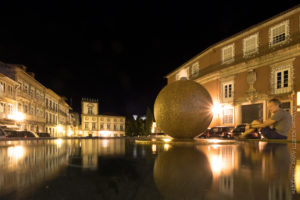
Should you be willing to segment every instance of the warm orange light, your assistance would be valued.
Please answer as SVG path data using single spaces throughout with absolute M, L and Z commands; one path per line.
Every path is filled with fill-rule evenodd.
M 14 146 L 12 147 L 8 147 L 8 156 L 16 160 L 17 160 L 21 159 L 24 155 L 25 151 L 24 152 L 24 147 L 22 146 Z
M 214 116 L 222 113 L 222 104 L 221 104 L 217 102 L 215 102 L 213 106 L 211 108 L 211 112 L 212 112 Z
M 19 112 L 15 112 L 12 114 L 8 115 L 8 118 L 13 120 L 20 121 L 24 120 L 25 119 L 25 115 L 23 113 Z
M 112 132 L 110 131 L 99 131 L 100 136 L 105 137 L 109 137 L 110 136 Z

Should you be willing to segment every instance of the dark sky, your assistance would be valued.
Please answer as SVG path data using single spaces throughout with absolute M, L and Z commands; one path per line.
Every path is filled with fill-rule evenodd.
M 109 112 L 125 115 L 138 114 L 144 114 L 147 106 L 153 108 L 154 101 L 160 89 L 166 85 L 166 80 L 164 76 L 209 46 L 244 29 L 297 5 L 296 1 L 284 1 L 280 3 L 273 1 L 262 6 L 261 1 L 210 1 L 206 2 L 202 1 L 140 1 L 128 1 L 124 0 L 114 1 L 76 1 L 50 1 L 46 0 L 34 2 L 21 0 L 23 1 L 8 1 L 0 3 L 0 60 L 4 62 L 22 64 L 26 65 L 29 71 L 33 71 L 36 75 L 36 79 L 59 94 L 68 98 L 72 98 L 72 105 L 75 111 L 80 112 L 81 97 L 99 98 L 100 102 L 99 109 L 100 113 Z

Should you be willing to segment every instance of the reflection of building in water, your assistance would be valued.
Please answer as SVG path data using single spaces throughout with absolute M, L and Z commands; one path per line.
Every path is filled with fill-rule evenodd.
M 273 144 L 267 143 L 263 144 L 255 142 L 251 143 L 247 143 L 232 145 L 208 145 L 210 146 L 201 145 L 197 146 L 197 149 L 205 153 L 209 161 L 213 176 L 213 183 L 207 199 L 269 199 L 276 200 L 291 199 L 291 193 L 289 185 L 289 178 L 288 174 L 289 168 L 289 154 L 286 144 Z
M 88 139 L 86 140 L 82 140 L 81 143 L 81 150 L 82 164 L 83 168 L 97 168 L 98 164 L 98 156 L 105 156 L 103 157 L 112 156 L 120 156 L 125 155 L 125 139 L 108 139 L 96 140 Z
M 40 141 L 44 143 L 41 146 L 41 143 L 28 146 L 25 145 L 0 147 L 0 195 L 2 194 L 9 193 L 15 191 L 33 188 L 32 186 L 52 177 L 56 173 L 67 163 L 67 152 L 63 145 L 61 146 L 57 145 L 54 141 Z M 35 143 L 37 141 L 30 141 Z

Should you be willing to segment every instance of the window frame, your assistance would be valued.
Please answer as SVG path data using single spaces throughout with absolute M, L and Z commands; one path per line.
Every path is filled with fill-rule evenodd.
M 270 26 L 269 33 L 269 44 L 270 46 L 274 46 L 282 44 L 288 41 L 289 35 L 289 20 L 286 20 L 282 22 L 271 27 Z M 281 41 L 274 43 L 274 39 L 273 30 L 280 27 L 280 26 L 284 25 L 285 25 L 285 39 Z
M 246 57 L 252 55 L 256 53 L 258 53 L 258 49 L 259 45 L 258 44 L 259 35 L 260 34 L 257 33 L 253 34 L 243 39 L 243 53 L 244 57 Z M 254 50 L 249 51 L 245 51 L 248 49 L 246 49 L 246 45 L 247 41 L 252 39 L 255 38 L 255 46 Z
M 221 52 L 222 56 L 222 63 L 224 64 L 228 64 L 234 62 L 235 52 L 235 44 L 233 43 L 231 44 L 226 46 L 222 48 Z M 224 55 L 226 50 L 228 49 L 231 48 L 231 52 L 232 56 L 231 58 L 225 60 L 225 55 Z

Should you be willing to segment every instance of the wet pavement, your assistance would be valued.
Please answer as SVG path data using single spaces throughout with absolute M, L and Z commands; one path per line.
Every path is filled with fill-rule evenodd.
M 0 200 L 19 199 L 47 200 L 58 199 L 71 200 L 82 199 L 86 200 L 93 199 L 120 199 L 124 200 L 139 199 L 222 199 L 232 199 L 279 200 L 300 199 L 300 144 L 290 143 L 270 143 L 259 141 L 246 141 L 202 143 L 200 142 L 187 144 L 173 143 L 136 143 L 132 140 L 124 139 L 57 139 L 51 140 L 0 141 Z

